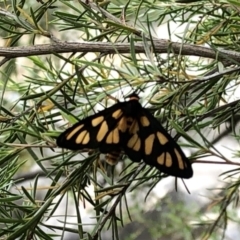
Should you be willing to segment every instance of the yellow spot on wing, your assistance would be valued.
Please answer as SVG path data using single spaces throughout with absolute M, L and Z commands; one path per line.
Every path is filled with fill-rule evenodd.
M 161 145 L 165 145 L 168 141 L 168 140 L 165 135 L 164 136 L 161 132 L 157 132 L 157 136 L 159 141 Z
M 165 164 L 167 167 L 171 167 L 173 163 L 171 155 L 167 152 L 166 155 L 166 157 L 165 162 L 166 160 Z
M 157 162 L 161 165 L 163 165 L 165 161 L 165 152 L 164 152 L 157 158 Z
M 82 142 L 82 144 L 87 144 L 90 140 L 90 136 L 89 131 L 85 136 Z
M 178 164 L 179 168 L 183 170 L 185 167 L 184 166 L 184 162 L 181 155 L 180 155 L 179 151 L 175 148 L 174 147 L 174 151 L 176 155 L 178 162 Z
M 139 151 L 141 146 L 141 142 L 140 138 L 138 138 L 136 143 L 135 144 L 133 148 L 134 149 L 132 150 Z
M 103 123 L 102 123 L 97 135 L 97 140 L 98 142 L 102 141 L 102 140 L 105 136 L 108 131 L 108 126 L 105 120 Z
M 111 131 L 108 135 L 106 139 L 106 143 L 111 144 L 112 144 L 113 140 L 113 131 Z
M 103 122 L 104 118 L 103 116 L 99 116 L 99 117 L 92 119 L 92 126 L 95 127 L 101 123 Z
M 69 140 L 84 126 L 83 124 L 81 125 L 80 125 L 74 128 L 71 132 L 67 134 L 66 139 Z
M 127 146 L 135 151 L 139 151 L 141 146 L 141 141 L 137 134 L 134 134 L 129 140 L 127 144 Z
M 119 141 L 119 133 L 118 128 L 115 128 L 113 131 L 113 143 L 118 143 Z
M 146 155 L 150 155 L 152 151 L 154 141 L 155 137 L 155 134 L 152 134 L 148 136 L 145 140 L 145 153 Z
M 150 123 L 147 117 L 145 116 L 141 116 L 140 121 L 142 125 L 142 126 L 146 127 L 150 125 Z
M 129 133 L 134 134 L 138 132 L 139 130 L 139 126 L 137 121 L 136 120 L 134 121 L 133 122 L 129 130 Z
M 118 129 L 122 132 L 126 132 L 127 128 L 128 128 L 127 123 L 126 117 L 123 116 L 120 120 L 118 124 Z
M 133 148 L 133 147 L 136 143 L 138 139 L 138 135 L 136 134 L 134 134 L 129 140 L 127 144 L 127 145 L 129 148 Z
M 111 131 L 108 135 L 106 139 L 106 143 L 111 144 L 115 143 L 113 144 L 115 144 L 119 142 L 119 133 L 117 128 L 115 128 L 115 129 Z
M 170 154 L 168 152 L 164 152 L 157 158 L 157 162 L 161 165 L 165 165 L 167 167 L 171 167 L 173 162 L 172 163 L 172 158 Z
M 119 109 L 115 111 L 112 115 L 113 118 L 117 119 L 122 115 L 122 111 L 123 110 Z
M 85 137 L 88 132 L 86 131 L 88 130 L 85 130 L 81 132 L 77 137 L 75 141 L 76 141 L 76 144 L 80 144 L 83 143 Z

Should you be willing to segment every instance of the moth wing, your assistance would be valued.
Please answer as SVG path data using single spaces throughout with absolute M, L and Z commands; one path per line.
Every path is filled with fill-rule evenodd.
M 98 113 L 81 120 L 65 131 L 65 132 L 61 133 L 57 139 L 57 145 L 60 147 L 72 150 L 90 149 L 94 149 L 99 148 L 102 153 L 106 153 L 112 149 L 116 148 L 119 144 L 121 140 L 120 139 L 121 135 L 118 135 L 117 128 L 119 120 L 123 114 L 123 112 L 121 109 L 121 105 L 125 103 L 118 103 L 114 105 L 99 112 Z
M 193 173 L 192 169 L 191 164 L 188 159 L 183 152 L 180 147 L 176 142 L 161 125 L 152 115 L 147 109 L 142 108 L 138 116 L 132 126 L 129 130 L 130 136 L 127 140 L 125 145 L 124 150 L 131 160 L 138 162 L 142 159 L 145 163 L 149 165 L 154 166 L 161 171 L 169 175 L 184 178 L 188 178 L 192 177 Z

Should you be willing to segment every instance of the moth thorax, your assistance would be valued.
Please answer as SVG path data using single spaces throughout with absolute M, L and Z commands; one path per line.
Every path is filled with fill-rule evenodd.
M 110 165 L 116 165 L 119 161 L 122 155 L 123 155 L 121 151 L 121 150 L 117 151 L 114 151 L 110 153 L 107 153 L 105 159 L 106 162 Z
M 142 107 L 138 100 L 136 99 L 132 99 L 127 103 L 129 104 L 125 107 L 124 112 L 125 116 L 127 117 L 131 117 L 136 118 L 137 115 L 138 117 L 140 110 L 141 112 Z

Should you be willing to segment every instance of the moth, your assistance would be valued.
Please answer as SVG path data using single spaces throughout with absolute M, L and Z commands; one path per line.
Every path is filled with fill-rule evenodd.
M 173 176 L 183 178 L 191 178 L 193 174 L 191 163 L 175 140 L 168 133 L 154 116 L 149 111 L 140 104 L 138 95 L 134 93 L 129 96 L 129 100 L 124 102 L 118 102 L 112 106 L 93 115 L 83 119 L 59 135 L 57 139 L 57 145 L 62 148 L 73 150 L 90 149 L 98 149 L 102 153 L 107 154 L 108 162 L 114 164 L 118 159 L 122 152 L 128 156 L 133 162 L 139 162 L 142 160 L 147 164 L 155 167 L 164 173 Z

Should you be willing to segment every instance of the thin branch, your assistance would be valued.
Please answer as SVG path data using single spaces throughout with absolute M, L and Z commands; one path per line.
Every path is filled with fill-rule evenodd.
M 41 55 L 58 53 L 79 52 L 89 53 L 90 52 L 99 52 L 107 54 L 130 53 L 131 47 L 129 43 L 117 43 L 93 42 L 80 42 L 82 43 L 74 42 L 58 42 L 60 43 L 48 44 L 44 44 L 32 46 L 22 47 L 11 47 L 7 48 L 3 47 L 0 48 L 0 56 L 9 58 L 24 57 Z M 171 42 L 167 40 L 153 40 L 154 48 L 156 53 L 168 53 L 171 48 L 173 53 L 177 54 L 181 53 L 182 55 L 197 56 L 207 58 L 216 59 L 217 55 L 220 61 L 224 59 L 229 61 L 230 59 L 233 61 L 240 62 L 240 53 L 234 51 L 228 50 L 218 49 L 217 52 L 209 48 L 194 45 L 190 44 L 184 44 L 175 42 Z M 143 43 L 135 43 L 134 47 L 136 53 L 145 53 L 145 48 Z M 151 44 L 149 41 L 149 47 Z

